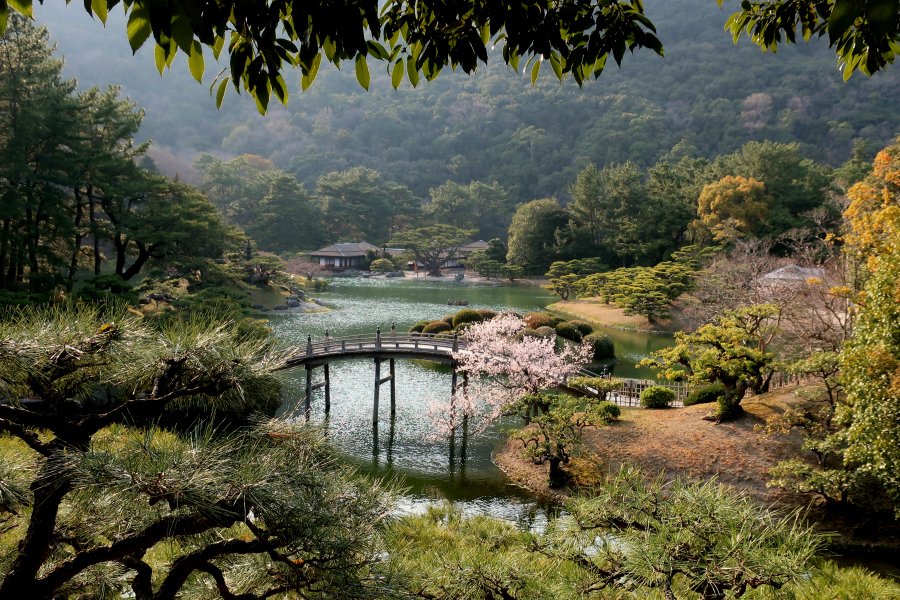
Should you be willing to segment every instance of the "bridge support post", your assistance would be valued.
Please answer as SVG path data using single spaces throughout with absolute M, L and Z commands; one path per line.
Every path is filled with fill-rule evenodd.
M 451 390 L 451 407 L 454 403 L 457 387 L 457 373 L 456 364 L 454 363 L 452 367 Z
M 391 358 L 389 361 L 390 389 L 390 400 L 391 404 L 390 409 L 390 413 L 392 417 L 395 415 L 395 401 L 396 397 L 395 390 L 395 359 Z
M 325 403 L 325 411 L 326 413 L 330 412 L 330 385 L 329 364 L 323 364 L 324 373 L 324 377 Z
M 381 366 L 381 360 L 377 356 L 374 360 L 375 366 L 375 386 L 374 393 L 373 416 L 373 423 L 377 424 L 378 420 L 379 406 L 379 397 L 381 378 L 380 374 Z
M 308 362 L 305 366 L 306 370 L 306 387 L 305 410 L 306 416 L 308 417 L 310 413 L 311 407 L 312 381 L 312 367 Z

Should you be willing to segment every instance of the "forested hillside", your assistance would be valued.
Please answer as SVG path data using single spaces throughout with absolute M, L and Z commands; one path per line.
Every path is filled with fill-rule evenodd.
M 295 175 L 311 194 L 319 177 L 361 165 L 379 171 L 386 180 L 408 186 L 416 197 L 428 198 L 429 190 L 450 180 L 467 186 L 471 181 L 496 182 L 509 191 L 511 203 L 553 196 L 567 201 L 569 187 L 586 164 L 603 165 L 633 161 L 645 169 L 661 160 L 695 156 L 711 158 L 734 151 L 750 140 L 798 141 L 805 157 L 836 166 L 849 158 L 855 137 L 871 138 L 873 149 L 886 145 L 900 128 L 900 117 L 892 101 L 900 92 L 900 79 L 895 71 L 869 78 L 858 74 L 845 83 L 824 41 L 764 54 L 745 40 L 736 48 L 722 27 L 735 6 L 718 9 L 712 0 L 654 0 L 647 3 L 647 13 L 657 25 L 665 47 L 665 59 L 648 52 L 626 58 L 621 69 L 609 68 L 599 80 L 579 89 L 571 79 L 560 85 L 547 67 L 535 88 L 527 77 L 509 71 L 498 61 L 474 77 L 448 73 L 413 90 L 407 83 L 394 92 L 386 74 L 375 72 L 369 93 L 360 88 L 352 73 L 324 67 L 311 90 L 300 93 L 298 72 L 288 109 L 272 106 L 267 117 L 258 116 L 253 102 L 230 91 L 218 112 L 205 86 L 192 81 L 182 60 L 160 81 L 146 47 L 133 61 L 121 24 L 111 24 L 105 33 L 79 8 L 54 3 L 36 9 L 37 18 L 47 24 L 67 61 L 66 75 L 78 77 L 81 86 L 117 83 L 148 112 L 139 138 L 154 140 L 153 154 L 164 171 L 192 179 L 190 161 L 202 151 L 228 158 L 250 153 L 270 159 L 275 166 Z M 213 80 L 215 64 L 208 64 L 206 82 Z

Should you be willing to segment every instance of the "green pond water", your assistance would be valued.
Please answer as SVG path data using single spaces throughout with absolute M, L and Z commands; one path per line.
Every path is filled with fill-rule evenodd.
M 414 360 L 397 360 L 397 411 L 395 419 L 390 419 L 387 384 L 382 389 L 381 413 L 377 428 L 373 430 L 371 419 L 374 384 L 374 366 L 371 360 L 340 361 L 331 365 L 331 412 L 325 419 L 323 389 L 313 392 L 311 420 L 323 424 L 331 438 L 364 473 L 377 477 L 399 475 L 409 489 L 402 508 L 412 510 L 436 499 L 450 499 L 468 512 L 488 514 L 516 521 L 527 527 L 539 525 L 546 516 L 546 508 L 527 491 L 510 483 L 491 460 L 492 452 L 504 438 L 503 429 L 521 425 L 517 419 L 499 425 L 479 436 L 439 442 L 426 441 L 432 427 L 425 414 L 429 400 L 450 396 L 450 367 Z M 459 309 L 445 305 L 448 299 L 466 299 L 470 308 L 525 312 L 543 308 L 557 299 L 542 288 L 526 286 L 474 287 L 409 280 L 335 279 L 330 290 L 313 294 L 332 310 L 328 312 L 269 316 L 270 322 L 279 338 L 288 343 L 304 344 L 308 335 L 320 339 L 327 329 L 331 336 L 374 333 L 376 326 L 388 332 L 393 321 L 398 331 L 405 331 L 419 320 L 438 319 Z M 653 374 L 635 369 L 635 363 L 650 352 L 671 343 L 671 337 L 606 330 L 614 339 L 621 362 L 613 371 L 616 376 L 649 378 Z M 281 411 L 299 416 L 306 370 L 298 369 L 291 374 L 297 379 L 297 397 L 287 400 Z M 321 368 L 313 371 L 315 383 L 322 379 Z
M 400 510 L 414 512 L 439 499 L 451 500 L 469 514 L 486 514 L 514 521 L 524 528 L 539 529 L 557 512 L 524 489 L 510 483 L 491 460 L 493 451 L 505 438 L 502 429 L 521 426 L 518 418 L 501 423 L 480 436 L 433 442 L 426 440 L 432 428 L 425 414 L 429 399 L 450 396 L 450 367 L 414 360 L 397 360 L 397 415 L 390 419 L 388 385 L 382 387 L 380 420 L 376 429 L 372 425 L 374 365 L 369 359 L 331 363 L 331 415 L 325 419 L 323 390 L 314 391 L 311 420 L 324 426 L 332 440 L 362 472 L 375 477 L 400 477 L 408 489 L 401 502 Z M 394 321 L 398 331 L 406 331 L 415 322 L 426 319 L 438 319 L 459 309 L 445 305 L 448 299 L 468 299 L 470 308 L 524 312 L 541 309 L 559 299 L 538 287 L 519 286 L 497 287 L 468 287 L 411 280 L 335 279 L 331 290 L 313 294 L 333 310 L 324 313 L 268 315 L 276 334 L 287 343 L 305 344 L 308 335 L 321 339 L 327 329 L 332 336 L 373 333 L 377 325 L 386 332 Z M 653 379 L 653 372 L 635 365 L 652 351 L 673 344 L 672 336 L 646 334 L 603 328 L 614 339 L 620 363 L 613 367 L 614 376 Z M 296 397 L 287 399 L 281 413 L 299 417 L 306 372 L 299 368 L 290 374 L 296 378 Z M 881 574 L 898 578 L 896 567 L 864 557 L 844 556 L 840 564 L 865 566 Z M 321 369 L 314 370 L 314 383 L 322 379 Z

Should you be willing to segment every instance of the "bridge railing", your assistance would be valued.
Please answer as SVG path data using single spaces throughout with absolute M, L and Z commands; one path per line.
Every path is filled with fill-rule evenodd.
M 440 334 L 394 333 L 361 334 L 335 337 L 326 336 L 315 341 L 309 338 L 305 348 L 299 347 L 298 356 L 317 356 L 329 354 L 377 349 L 414 350 L 418 349 L 451 352 L 455 349 L 459 349 L 465 347 L 465 339 L 450 337 Z

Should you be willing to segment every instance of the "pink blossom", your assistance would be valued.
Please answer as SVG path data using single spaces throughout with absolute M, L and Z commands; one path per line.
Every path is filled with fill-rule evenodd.
M 479 432 L 508 412 L 511 405 L 518 401 L 522 396 L 553 388 L 565 377 L 577 374 L 592 358 L 592 348 L 586 344 L 567 346 L 557 353 L 554 338 L 546 339 L 530 336 L 515 337 L 527 328 L 522 320 L 512 315 L 499 315 L 491 320 L 471 325 L 465 332 L 467 343 L 463 349 L 453 354 L 459 372 L 468 376 L 468 384 L 459 386 L 449 402 L 433 402 L 429 407 L 429 413 L 437 431 L 444 435 L 452 434 L 464 418 L 468 418 Z

